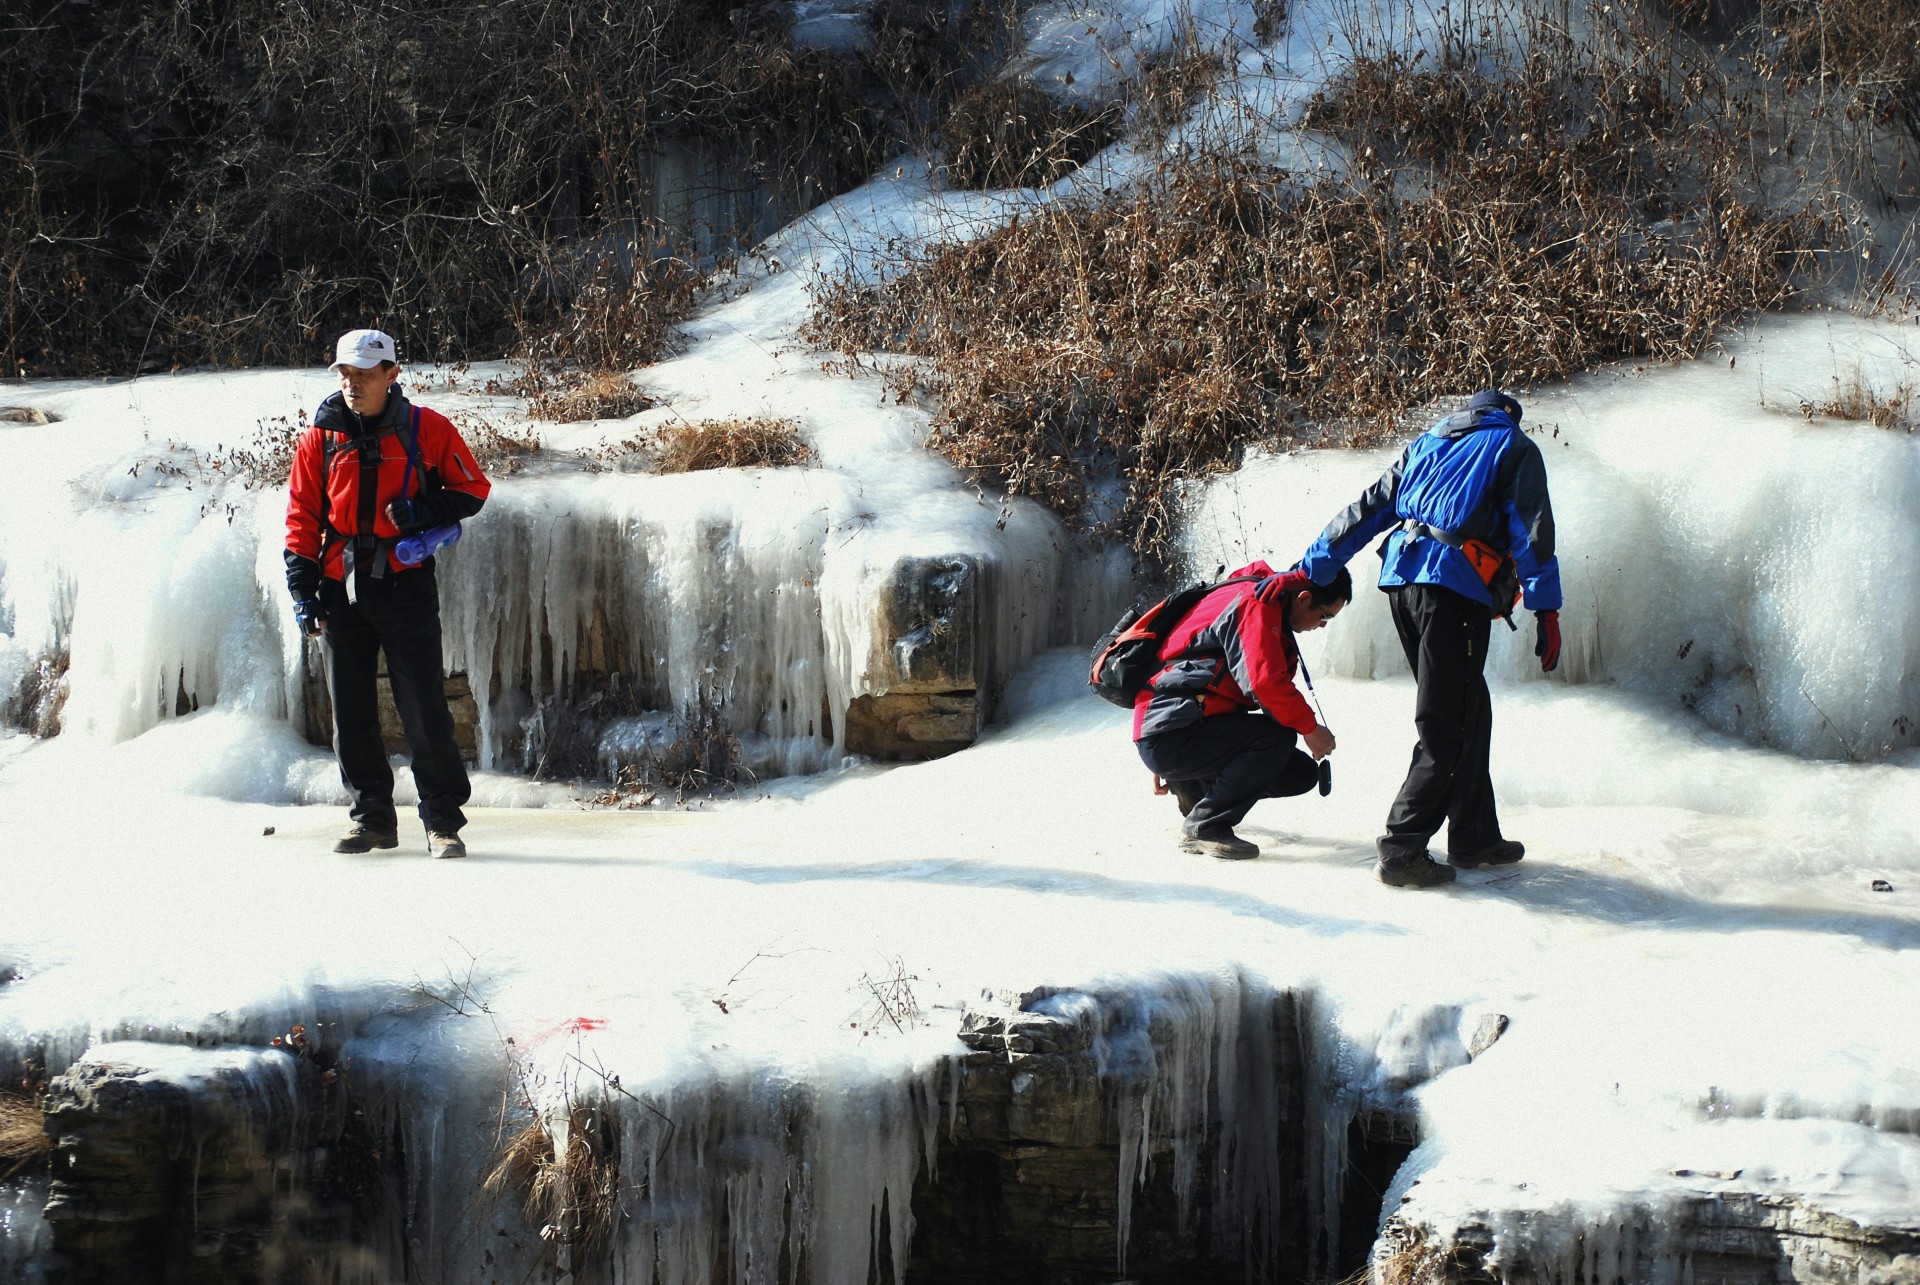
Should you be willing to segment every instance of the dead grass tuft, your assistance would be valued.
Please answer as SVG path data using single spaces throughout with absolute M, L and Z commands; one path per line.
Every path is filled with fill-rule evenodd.
M 617 767 L 608 786 L 582 802 L 589 805 L 624 809 L 650 806 L 669 790 L 681 804 L 692 797 L 733 791 L 751 772 L 744 764 L 741 743 L 733 731 L 719 695 L 703 690 L 694 704 L 674 721 L 671 738 Z
M 1318 439 L 1367 444 L 1392 434 L 1411 410 L 1481 386 L 1527 387 L 1622 357 L 1666 361 L 1696 354 L 1735 318 L 1791 300 L 1797 273 L 1836 233 L 1820 207 L 1772 208 L 1755 195 L 1751 128 L 1738 98 L 1701 63 L 1675 69 L 1626 34 L 1599 50 L 1543 28 L 1516 66 L 1478 48 L 1432 67 L 1390 56 L 1363 62 L 1312 105 L 1315 124 L 1339 138 L 1357 159 L 1345 180 L 1303 188 L 1289 175 L 1238 155 L 1189 158 L 1133 191 L 1048 208 L 978 241 L 932 249 L 905 275 L 880 288 L 832 284 L 819 293 L 807 337 L 846 354 L 881 350 L 925 357 L 926 385 L 940 403 L 930 443 L 977 480 L 1035 498 L 1088 526 L 1097 479 L 1118 474 L 1126 498 L 1104 525 L 1150 559 L 1167 560 L 1183 486 L 1235 463 L 1244 448 Z
M 1370 1280 L 1385 1285 L 1491 1285 L 1496 1278 L 1487 1269 L 1484 1252 L 1470 1244 L 1444 1244 L 1428 1239 L 1425 1229 L 1410 1226 L 1396 1218 L 1388 1221 L 1367 1272 L 1356 1274 L 1355 1285 Z
M 0 1180 L 4 1180 L 44 1161 L 51 1152 L 53 1144 L 44 1126 L 44 1090 L 31 1096 L 0 1089 Z
M 534 417 L 560 423 L 568 423 L 605 419 L 622 419 L 639 413 L 657 404 L 650 396 L 633 384 L 631 378 L 623 373 L 584 374 L 564 387 L 556 388 L 533 396 L 529 408 Z
M 483 1186 L 491 1194 L 520 1191 L 527 1218 L 551 1242 L 585 1250 L 606 1243 L 618 1211 L 619 1167 L 615 1137 L 610 1121 L 598 1113 L 577 1108 L 570 1114 L 564 1157 L 560 1154 L 544 1120 L 537 1114 L 508 1140 Z
M 789 467 L 807 463 L 812 453 L 797 423 L 787 419 L 767 417 L 738 417 L 729 419 L 676 424 L 661 428 L 653 443 L 656 471 L 664 474 L 739 467 Z
M 1189 45 L 1176 55 L 1164 58 L 1149 67 L 1129 97 L 1130 123 L 1145 148 L 1159 148 L 1228 69 L 1217 50 Z
M 1879 428 L 1913 432 L 1916 426 L 1915 412 L 1916 388 L 1903 382 L 1883 396 L 1859 372 L 1851 377 L 1843 380 L 1836 377 L 1834 391 L 1830 397 L 1819 402 L 1803 401 L 1800 406 L 1803 416 L 1810 421 L 1818 416 L 1848 421 L 1870 423 Z

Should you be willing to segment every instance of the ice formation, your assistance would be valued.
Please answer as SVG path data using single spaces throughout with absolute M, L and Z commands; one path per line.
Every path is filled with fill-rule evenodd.
M 1595 375 L 1528 397 L 1525 425 L 1545 450 L 1561 546 L 1566 648 L 1555 682 L 1617 684 L 1693 711 L 1712 727 L 1801 754 L 1872 762 L 1920 744 L 1920 603 L 1900 533 L 1920 525 L 1920 447 L 1910 435 L 1812 415 L 1844 386 L 1892 402 L 1920 376 L 1920 348 L 1910 327 L 1839 316 L 1768 320 L 1713 359 L 1665 370 Z M 1326 451 L 1258 461 L 1208 489 L 1189 531 L 1188 557 L 1195 566 L 1235 565 L 1247 554 L 1297 558 L 1324 523 L 1390 465 L 1397 451 Z M 1317 648 L 1328 672 L 1367 678 L 1406 672 L 1381 596 L 1363 593 Z M 1544 681 L 1533 662 L 1531 633 L 1498 629 L 1489 667 L 1505 683 Z M 1371 555 L 1354 562 L 1356 583 L 1378 570 Z

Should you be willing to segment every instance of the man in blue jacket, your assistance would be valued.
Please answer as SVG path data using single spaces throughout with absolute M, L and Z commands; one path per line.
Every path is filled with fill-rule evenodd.
M 1378 843 L 1377 877 L 1393 887 L 1426 887 L 1452 882 L 1457 868 L 1510 864 L 1525 855 L 1522 844 L 1502 837 L 1489 771 L 1491 704 L 1483 670 L 1494 616 L 1509 619 L 1518 597 L 1536 617 L 1536 653 L 1545 672 L 1557 668 L 1560 651 L 1558 612 L 1562 599 L 1546 473 L 1540 450 L 1519 428 L 1523 408 L 1507 394 L 1488 389 L 1410 444 L 1392 468 L 1328 525 L 1300 562 L 1310 578 L 1322 585 L 1382 531 L 1380 587 L 1389 595 L 1392 617 L 1417 684 L 1415 720 L 1418 737 L 1411 765 Z M 1445 824 L 1449 865 L 1432 860 L 1426 844 Z

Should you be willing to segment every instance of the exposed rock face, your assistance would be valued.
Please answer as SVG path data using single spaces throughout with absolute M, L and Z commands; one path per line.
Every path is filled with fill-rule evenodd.
M 869 677 L 881 691 L 856 698 L 847 711 L 846 741 L 849 751 L 884 759 L 937 758 L 973 743 L 985 716 L 978 697 L 985 666 L 980 597 L 983 578 L 975 558 L 957 555 L 937 558 L 904 558 L 892 568 L 875 606 L 880 644 L 875 649 L 876 660 L 883 656 L 882 672 Z
M 1669 1263 L 1677 1257 L 1687 1279 L 1717 1285 L 1776 1285 L 1781 1282 L 1827 1285 L 1905 1285 L 1920 1279 L 1920 1215 L 1903 1226 L 1865 1226 L 1821 1209 L 1813 1196 L 1800 1195 L 1765 1196 L 1741 1191 L 1698 1194 L 1661 1218 L 1660 1250 Z M 1419 1218 L 1416 1185 L 1413 1200 L 1387 1222 L 1375 1252 L 1376 1279 L 1383 1285 L 1466 1285 L 1497 1282 L 1503 1285 L 1546 1285 L 1567 1280 L 1566 1263 L 1558 1253 L 1533 1257 L 1526 1244 L 1502 1245 L 1498 1269 L 1488 1263 L 1497 1243 L 1490 1223 L 1469 1221 L 1450 1237 L 1441 1237 Z M 1636 1281 L 1668 1278 L 1654 1258 L 1654 1237 L 1648 1233 L 1624 1248 L 1623 1278 Z M 1584 1244 L 1573 1260 L 1585 1258 Z
M 1175 1121 L 1158 1102 L 1152 1127 L 1142 1129 L 1142 1086 L 1185 1057 L 1168 1042 L 1172 1032 L 1125 997 L 1077 996 L 1066 1014 L 1021 1011 L 1017 1000 L 968 1014 L 961 1037 L 969 1050 L 946 1066 L 935 1154 L 916 1182 L 908 1279 L 948 1282 L 1113 1281 L 1123 1234 L 1129 1280 L 1192 1281 L 1239 1278 L 1252 1250 L 1262 1256 L 1267 1280 L 1303 1276 L 1307 1213 L 1300 1147 L 1306 1112 L 1298 1016 L 1290 999 L 1255 995 L 1239 1018 L 1240 1046 L 1258 1050 L 1267 1076 L 1245 1083 L 1242 1097 L 1275 1104 L 1254 1122 L 1260 1162 L 1277 1157 L 1267 1236 L 1251 1237 L 1218 1202 L 1231 1181 L 1220 1172 L 1224 1131 L 1218 1088 Z M 392 1193 L 419 1189 L 404 1149 L 356 1134 L 344 1083 L 329 1086 L 310 1060 L 280 1051 L 122 1043 L 100 1046 L 56 1081 L 47 1109 L 56 1176 L 47 1211 L 58 1253 L 78 1280 L 234 1282 L 290 1278 L 305 1266 L 358 1262 L 413 1279 L 394 1251 Z M 1175 1131 L 1191 1149 L 1191 1200 L 1182 1208 Z M 356 1188 L 390 1193 L 383 1208 L 353 1201 Z M 725 1262 L 715 1264 L 716 1285 L 731 1279 Z
M 1238 1043 L 1274 1052 L 1261 1081 L 1243 1087 L 1268 1107 L 1237 1141 L 1258 1143 L 1260 1164 L 1273 1163 L 1277 1200 L 1265 1210 L 1267 1226 L 1256 1230 L 1241 1221 L 1249 1193 L 1224 1191 L 1223 1116 L 1247 1103 L 1221 1103 L 1217 1086 L 1191 1141 L 1198 1153 L 1190 1205 L 1182 1210 L 1173 1137 L 1149 1138 L 1147 1182 L 1135 1185 L 1137 1082 L 1118 1066 L 1104 1066 L 1095 1046 L 1111 1037 L 1116 1007 L 1097 999 L 1068 1017 L 1030 1011 L 1035 991 L 1005 1009 L 985 1008 L 968 1013 L 959 1036 L 970 1050 L 956 1066 L 951 1127 L 940 1128 L 931 1182 L 923 1175 L 914 1195 L 915 1232 L 907 1278 L 948 1282 L 1075 1281 L 1207 1281 L 1242 1278 L 1288 1280 L 1306 1277 L 1310 1230 L 1303 1132 L 1307 1116 L 1303 1052 L 1298 1011 L 1289 995 L 1262 1005 Z M 1165 1031 L 1147 1033 L 1160 1059 L 1172 1060 Z M 1247 1156 L 1233 1162 L 1244 1186 Z
M 44 1217 L 55 1229 L 55 1244 L 80 1281 L 146 1281 L 252 1282 L 263 1279 L 295 1212 L 290 1195 L 314 1166 L 299 1142 L 314 1118 L 317 1093 L 300 1094 L 303 1071 L 293 1056 L 276 1049 L 204 1049 L 139 1043 L 100 1045 L 51 1085 L 46 1107 L 47 1128 L 55 1143 L 53 1180 Z
M 907 760 L 940 757 L 967 747 L 977 738 L 981 717 L 976 692 L 970 691 L 928 693 L 891 692 L 854 698 L 847 711 L 846 738 L 848 751 L 884 760 Z

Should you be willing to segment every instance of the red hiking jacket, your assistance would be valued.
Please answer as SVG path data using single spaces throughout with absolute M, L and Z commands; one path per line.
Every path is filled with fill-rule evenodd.
M 1171 633 L 1160 655 L 1165 664 L 1135 700 L 1134 739 L 1185 726 L 1211 715 L 1262 709 L 1278 722 L 1305 735 L 1319 727 L 1310 706 L 1293 681 L 1299 657 L 1296 641 L 1286 623 L 1286 604 L 1294 593 L 1311 585 L 1304 571 L 1277 574 L 1262 560 L 1232 572 L 1233 577 L 1261 576 L 1257 581 L 1223 586 L 1207 595 Z
M 386 516 L 386 504 L 401 497 L 417 501 L 422 519 L 416 526 L 436 525 L 471 517 L 490 493 L 491 485 L 452 423 L 435 410 L 412 406 L 395 390 L 379 419 L 367 427 L 379 462 L 372 534 L 389 543 L 403 533 Z M 297 444 L 290 477 L 285 544 L 288 554 L 319 563 L 326 578 L 344 580 L 344 541 L 328 541 L 322 513 L 338 537 L 360 535 L 361 443 L 368 439 L 337 393 L 327 398 Z M 417 459 L 408 480 L 408 446 L 416 413 L 418 428 Z M 404 569 L 392 556 L 390 543 L 386 547 L 391 571 Z M 426 491 L 430 474 L 439 489 Z

